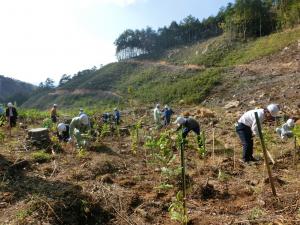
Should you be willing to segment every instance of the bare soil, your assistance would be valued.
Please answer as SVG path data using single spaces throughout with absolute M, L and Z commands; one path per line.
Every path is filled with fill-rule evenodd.
M 207 115 L 197 107 L 183 106 L 174 110 L 179 114 L 186 111 L 194 112 L 201 124 L 206 135 L 207 155 L 201 159 L 195 149 L 195 135 L 189 135 L 189 144 L 186 150 L 186 158 L 188 185 L 187 204 L 189 224 L 200 225 L 237 224 L 241 225 L 256 224 L 300 224 L 300 210 L 299 149 L 295 151 L 292 138 L 284 143 L 274 135 L 275 122 L 269 125 L 272 139 L 267 142 L 267 147 L 277 162 L 271 166 L 273 172 L 277 196 L 272 195 L 271 189 L 258 140 L 255 141 L 255 156 L 261 159 L 258 164 L 250 165 L 240 162 L 241 154 L 241 146 L 234 130 L 234 123 L 243 111 L 274 101 L 283 105 L 288 113 L 299 117 L 299 93 L 300 89 L 299 50 L 297 46 L 289 46 L 289 48 L 275 55 L 261 59 L 246 65 L 241 65 L 227 72 L 231 78 L 210 95 L 205 104 L 214 113 Z M 13 129 L 12 137 L 6 137 L 0 148 L 0 224 L 88 224 L 127 225 L 156 224 L 171 225 L 179 223 L 170 219 L 168 209 L 180 187 L 180 176 L 171 182 L 175 186 L 170 190 L 158 190 L 161 180 L 160 170 L 156 165 L 151 163 L 149 153 L 143 146 L 145 139 L 150 133 L 157 134 L 152 128 L 152 119 L 148 113 L 144 120 L 136 153 L 132 152 L 130 136 L 107 136 L 99 143 L 94 143 L 83 155 L 67 144 L 63 144 L 61 152 L 53 153 L 51 160 L 38 164 L 31 156 L 32 151 L 25 148 L 26 131 L 19 128 Z M 222 107 L 232 99 L 240 102 L 239 106 L 228 109 Z M 136 118 L 129 111 L 124 125 L 130 125 Z M 174 152 L 177 156 L 177 161 L 179 165 L 179 150 L 175 147 Z M 136 113 L 141 117 L 146 111 L 142 109 Z M 0 131 L 7 133 L 6 128 L 2 127 Z M 29 128 L 33 124 L 26 124 Z

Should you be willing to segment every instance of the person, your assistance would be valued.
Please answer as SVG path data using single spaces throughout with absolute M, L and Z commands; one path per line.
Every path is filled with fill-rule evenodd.
M 287 140 L 285 139 L 289 138 L 293 137 L 293 134 L 292 129 L 293 129 L 295 125 L 295 121 L 293 119 L 289 119 L 286 121 L 287 122 L 283 124 L 281 128 L 276 128 L 276 133 L 280 136 L 282 140 Z
M 193 131 L 197 136 L 198 147 L 201 148 L 203 145 L 202 140 L 200 134 L 200 125 L 197 120 L 193 119 L 195 118 L 190 117 L 184 118 L 186 117 L 179 116 L 174 123 L 174 124 L 178 124 L 180 126 L 175 130 L 177 131 L 181 129 L 182 129 L 182 138 L 185 139 L 190 131 Z
M 260 123 L 261 124 L 266 120 L 271 120 L 275 117 L 276 117 L 279 112 L 279 106 L 276 104 L 271 104 L 266 107 L 267 108 L 260 109 L 256 109 L 245 112 L 239 119 L 237 124 L 236 125 L 236 131 L 241 141 L 243 148 L 243 154 L 242 158 L 243 162 L 249 163 L 249 162 L 253 161 L 257 161 L 258 160 L 253 157 L 253 135 L 258 136 L 258 128 L 255 117 L 255 112 L 257 112 Z
M 84 140 L 83 139 L 83 134 L 84 132 L 89 133 L 90 131 L 91 130 L 88 116 L 86 114 L 82 114 L 82 115 L 73 118 L 69 126 L 69 142 L 73 142 L 73 138 L 75 138 L 77 145 L 77 147 L 81 147 L 86 145 L 86 141 Z
M 157 129 L 161 128 L 161 115 L 160 106 L 158 103 L 154 109 L 154 113 L 153 116 L 154 114 L 154 119 L 156 126 Z
M 4 110 L 1 104 L 0 105 L 0 117 L 4 114 Z
M 2 105 L 0 103 L 0 127 L 4 125 L 5 117 L 5 112 Z
M 50 113 L 51 119 L 53 123 L 56 123 L 57 121 L 57 104 L 53 104 L 53 106 Z
M 106 113 L 108 112 L 102 114 L 102 122 L 105 123 L 109 123 L 110 121 L 111 116 L 110 113 Z
M 79 111 L 79 116 L 83 114 L 85 114 L 83 108 L 80 108 Z
M 59 123 L 57 127 L 57 136 L 60 141 L 68 142 L 69 138 L 70 138 L 69 133 L 69 126 L 68 124 L 60 123 Z
M 120 113 L 118 109 L 116 108 L 114 108 L 114 120 L 117 125 L 121 124 L 120 123 Z
M 18 118 L 18 113 L 16 109 L 10 101 L 7 105 L 6 114 L 7 121 L 9 122 L 9 126 L 11 127 L 15 127 L 16 126 L 17 116 Z
M 164 125 L 166 126 L 170 124 L 172 114 L 174 114 L 174 111 L 167 105 L 165 105 L 163 112 Z

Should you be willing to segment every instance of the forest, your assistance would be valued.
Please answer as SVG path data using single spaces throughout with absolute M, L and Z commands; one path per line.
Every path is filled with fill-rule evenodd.
M 119 60 L 124 60 L 143 55 L 157 54 L 167 49 L 177 46 L 190 44 L 219 35 L 225 32 L 230 40 L 241 39 L 245 41 L 250 38 L 254 38 L 268 35 L 273 32 L 277 32 L 287 28 L 291 28 L 300 22 L 300 2 L 296 0 L 236 0 L 235 3 L 230 3 L 225 7 L 221 8 L 216 16 L 211 16 L 201 21 L 196 17 L 189 15 L 180 22 L 172 21 L 169 26 L 162 27 L 155 30 L 150 27 L 139 30 L 127 29 L 115 40 L 116 50 L 116 55 Z

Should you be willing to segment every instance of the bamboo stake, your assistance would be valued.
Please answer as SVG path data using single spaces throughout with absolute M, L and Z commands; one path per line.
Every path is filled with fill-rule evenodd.
M 269 158 L 270 159 L 272 164 L 274 165 L 275 163 L 275 161 L 269 151 L 266 149 L 267 154 Z
M 258 130 L 259 136 L 263 151 L 265 162 L 265 164 L 267 168 L 269 179 L 273 195 L 276 196 L 277 196 L 276 191 L 273 180 L 272 173 L 269 163 L 269 160 L 265 145 L 261 128 L 261 125 L 258 117 L 258 113 L 256 111 L 255 113 L 255 117 Z
M 235 143 L 234 141 L 233 148 L 233 168 L 235 171 L 236 167 L 236 163 L 235 160 L 236 162 L 235 148 Z
M 212 153 L 212 160 L 214 165 L 215 155 L 215 129 L 213 125 L 212 132 L 212 140 L 213 138 L 212 142 L 213 140 Z
M 185 140 L 182 140 L 182 142 L 180 146 L 181 156 L 181 160 L 182 176 L 182 183 L 183 199 L 184 214 L 185 218 L 187 216 L 186 203 L 186 185 L 185 168 L 186 170 L 185 165 L 184 149 L 184 145 L 183 141 Z
M 294 140 L 294 149 L 293 160 L 293 164 L 296 170 L 297 167 L 296 166 L 296 158 L 297 144 L 297 139 L 295 135 Z

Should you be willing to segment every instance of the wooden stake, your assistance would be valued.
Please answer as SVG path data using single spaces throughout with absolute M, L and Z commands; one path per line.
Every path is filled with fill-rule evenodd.
M 255 113 L 255 117 L 258 130 L 260 141 L 262 146 L 263 154 L 264 154 L 265 164 L 267 168 L 269 179 L 273 195 L 276 196 L 277 196 L 276 191 L 273 180 L 272 173 L 269 163 L 269 159 L 267 153 L 264 140 L 263 138 L 263 134 L 262 133 L 260 121 L 258 117 L 258 113 L 256 111 Z

